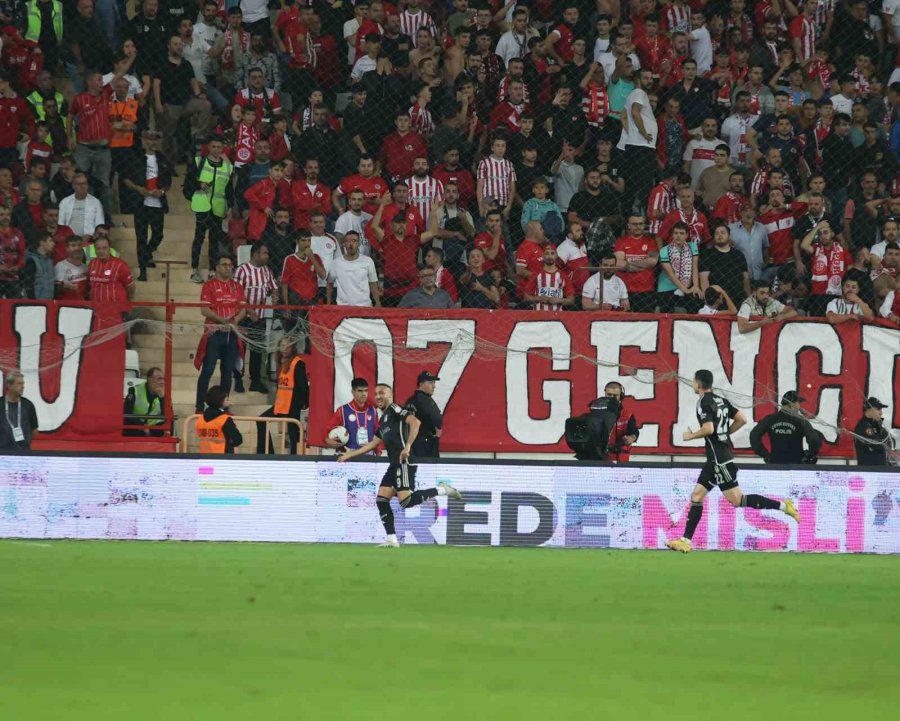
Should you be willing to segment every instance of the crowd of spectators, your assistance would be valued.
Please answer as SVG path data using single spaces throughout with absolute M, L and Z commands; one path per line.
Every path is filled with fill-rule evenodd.
M 244 283 L 245 301 L 368 306 L 514 308 L 734 314 L 743 333 L 797 313 L 838 322 L 881 317 L 897 324 L 900 317 L 898 222 L 900 218 L 900 4 L 862 0 L 563 0 L 400 0 L 396 1 L 142 0 L 131 17 L 117 0 L 8 0 L 0 3 L 3 70 L 0 89 L 0 296 L 127 300 L 135 289 L 131 271 L 108 248 L 111 211 L 133 214 L 140 282 L 162 240 L 167 198 L 178 176 L 196 217 L 191 280 Z M 248 269 L 220 267 L 238 244 L 253 244 Z M 262 316 L 220 317 L 223 321 L 260 324 Z M 210 359 L 225 352 L 212 337 Z M 200 270 L 206 242 L 209 276 Z

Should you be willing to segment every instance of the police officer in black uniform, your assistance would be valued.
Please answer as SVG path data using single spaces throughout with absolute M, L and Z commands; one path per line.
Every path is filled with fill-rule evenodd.
M 781 408 L 763 419 L 750 431 L 750 443 L 755 453 L 764 459 L 766 463 L 786 464 L 815 463 L 823 441 L 823 435 L 813 428 L 809 421 L 800 416 L 800 403 L 806 401 L 794 391 L 789 391 L 781 398 Z M 767 450 L 761 439 L 768 435 L 771 450 Z M 803 447 L 804 438 L 807 444 L 807 451 Z
M 400 545 L 395 533 L 394 515 L 390 505 L 391 498 L 397 496 L 401 507 L 405 509 L 416 506 L 433 497 L 441 495 L 456 499 L 461 499 L 460 493 L 450 485 L 441 482 L 434 488 L 415 490 L 415 467 L 408 462 L 414 443 L 422 425 L 416 415 L 416 409 L 410 402 L 401 407 L 393 402 L 393 392 L 391 387 L 385 384 L 377 384 L 375 391 L 375 401 L 381 415 L 375 439 L 357 449 L 349 451 L 338 457 L 338 462 L 344 462 L 352 458 L 366 454 L 384 444 L 390 462 L 380 484 L 376 499 L 376 505 L 387 536 L 386 541 L 380 546 L 396 548 Z
M 439 441 L 442 431 L 443 420 L 442 415 L 433 398 L 435 390 L 435 382 L 441 379 L 428 371 L 422 371 L 417 378 L 417 389 L 406 404 L 415 408 L 415 414 L 421 425 L 418 433 L 413 444 L 412 455 L 416 458 L 439 458 Z
M 888 407 L 875 397 L 869 397 L 863 404 L 864 414 L 853 430 L 856 435 L 855 444 L 858 466 L 887 466 L 887 452 L 893 445 L 889 432 L 883 425 L 883 409 Z

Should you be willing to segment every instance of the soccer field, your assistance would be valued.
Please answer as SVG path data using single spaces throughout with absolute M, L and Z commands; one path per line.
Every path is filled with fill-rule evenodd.
M 0 717 L 6 721 L 140 719 L 183 721 L 247 719 L 390 720 L 569 719 L 877 720 L 895 718 L 900 704 L 900 607 L 897 600 L 900 561 L 897 557 L 765 554 L 628 552 L 406 546 L 398 551 L 358 546 L 109 542 L 2 542 L 0 550 Z

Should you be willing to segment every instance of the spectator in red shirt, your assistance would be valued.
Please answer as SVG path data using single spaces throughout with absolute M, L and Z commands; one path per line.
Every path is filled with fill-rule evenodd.
M 71 235 L 66 242 L 67 256 L 54 266 L 56 292 L 55 296 L 57 300 L 86 300 L 88 288 L 88 269 L 84 262 L 83 240 L 81 236 Z
M 54 263 L 58 263 L 66 258 L 68 254 L 67 245 L 67 239 L 73 235 L 72 230 L 66 226 L 62 226 L 58 224 L 59 214 L 58 206 L 51 203 L 44 207 L 43 216 L 43 223 L 46 232 L 52 236 L 55 242 L 55 246 L 52 256 Z
M 313 213 L 320 212 L 326 215 L 331 212 L 331 203 L 332 193 L 330 188 L 319 179 L 320 164 L 318 160 L 310 158 L 304 164 L 304 178 L 296 180 L 291 184 L 291 195 L 293 211 L 293 229 L 310 228 L 310 217 Z
M 622 272 L 622 279 L 627 289 L 631 307 L 634 312 L 653 313 L 656 307 L 656 283 L 655 268 L 659 259 L 659 253 L 653 238 L 644 231 L 644 218 L 639 215 L 631 215 L 628 220 L 628 234 L 618 239 L 615 244 L 614 249 L 618 269 Z
M 208 334 L 202 339 L 195 363 L 202 363 L 198 380 L 195 406 L 198 413 L 202 413 L 207 390 L 217 362 L 221 365 L 221 386 L 227 395 L 230 391 L 239 351 L 237 329 L 239 322 L 249 314 L 252 320 L 256 315 L 245 308 L 245 292 L 243 287 L 232 279 L 235 262 L 229 255 L 221 255 L 216 265 L 214 277 L 204 283 L 201 292 L 201 313 L 204 317 Z
M 769 193 L 765 212 L 760 215 L 758 220 L 764 227 L 768 237 L 770 263 L 775 266 L 782 266 L 790 262 L 795 250 L 794 245 L 793 231 L 796 221 L 793 212 L 786 207 L 784 195 L 782 189 L 774 188 Z M 796 248 L 799 257 L 799 240 Z
M 27 181 L 25 189 L 25 199 L 14 208 L 12 215 L 12 224 L 21 231 L 29 248 L 34 247 L 39 233 L 44 230 L 43 217 L 44 208 L 42 198 L 44 188 L 40 180 L 32 179 Z
M 356 174 L 345 177 L 333 192 L 332 197 L 333 206 L 338 215 L 342 214 L 347 209 L 344 198 L 356 189 L 362 191 L 365 197 L 364 212 L 374 215 L 377 211 L 380 199 L 388 191 L 388 183 L 380 176 L 375 174 L 375 161 L 370 155 L 361 155 Z
M 685 223 L 689 229 L 689 241 L 695 242 L 701 245 L 708 243 L 711 238 L 707 220 L 704 214 L 695 208 L 695 192 L 690 186 L 679 188 L 677 194 L 679 207 L 674 208 L 667 213 L 661 224 L 656 240 L 658 249 L 669 243 L 674 225 L 679 222 Z
M 70 147 L 74 148 L 74 158 L 78 169 L 102 183 L 101 199 L 105 209 L 110 207 L 109 179 L 111 174 L 111 155 L 109 147 L 109 139 L 111 135 L 109 105 L 115 83 L 121 75 L 116 75 L 108 85 L 104 86 L 102 73 L 90 71 L 85 76 L 86 91 L 75 96 L 70 106 L 68 127 L 70 138 Z
M 387 306 L 396 306 L 404 295 L 416 285 L 418 278 L 418 256 L 421 246 L 429 237 L 408 228 L 407 219 L 405 213 L 398 213 L 388 218 L 384 215 L 389 205 L 390 196 L 384 194 L 381 204 L 371 222 L 370 228 L 383 262 L 384 278 L 383 304 Z M 387 229 L 382 226 L 389 223 Z
M 458 205 L 466 210 L 470 210 L 471 204 L 475 197 L 476 191 L 476 182 L 472 173 L 460 165 L 460 151 L 458 147 L 451 147 L 445 151 L 442 164 L 437 164 L 432 171 L 432 176 L 446 187 L 451 183 L 456 183 L 459 193 Z
M 525 90 L 524 82 L 517 80 L 512 80 L 508 86 L 508 99 L 494 107 L 490 114 L 488 128 L 492 132 L 500 127 L 513 134 L 519 132 L 521 117 L 529 110 L 524 100 Z
M 575 27 L 578 22 L 580 14 L 578 5 L 570 1 L 565 4 L 563 12 L 563 22 L 549 33 L 544 43 L 544 48 L 547 54 L 554 59 L 562 66 L 571 61 L 573 57 L 572 45 L 575 39 Z
M 749 205 L 749 199 L 744 194 L 744 175 L 739 171 L 733 171 L 729 177 L 729 189 L 716 202 L 711 217 L 728 225 L 740 221 L 740 211 L 744 205 Z
M 275 209 L 290 208 L 291 196 L 290 187 L 284 179 L 284 162 L 279 162 L 271 165 L 269 169 L 269 177 L 259 181 L 245 191 L 244 197 L 249 206 L 249 217 L 247 231 L 247 237 L 254 241 L 259 241 L 268 224 L 269 219 L 274 217 Z
M 544 249 L 548 242 L 540 221 L 530 221 L 525 228 L 525 238 L 515 253 L 516 293 L 518 298 L 524 300 L 527 289 L 532 278 L 540 271 L 544 261 Z
M 314 305 L 318 303 L 318 285 L 319 279 L 326 279 L 326 273 L 322 260 L 311 249 L 311 234 L 308 229 L 302 228 L 297 233 L 297 248 L 295 253 L 287 257 L 284 262 L 281 275 L 281 296 L 283 305 Z
M 25 265 L 26 257 L 26 243 L 22 232 L 11 225 L 11 213 L 8 207 L 0 206 L 0 298 L 22 298 L 23 290 L 20 274 Z
M 9 76 L 4 72 L 0 71 L 0 168 L 11 168 L 18 160 L 17 143 L 29 139 L 34 133 L 34 118 L 30 107 L 24 98 L 17 95 L 12 89 Z
M 90 262 L 88 266 L 89 300 L 99 303 L 127 303 L 133 297 L 135 289 L 135 281 L 127 264 L 120 258 L 111 256 L 109 239 L 103 237 L 97 237 L 94 241 L 94 248 L 96 255 Z
M 428 148 L 422 136 L 410 130 L 411 122 L 408 113 L 404 110 L 399 110 L 395 117 L 395 132 L 385 137 L 381 144 L 380 159 L 384 170 L 393 183 L 410 176 L 413 172 L 413 165 L 416 157 L 428 157 Z
M 400 182 L 394 185 L 390 195 L 392 201 L 385 207 L 382 218 L 392 218 L 399 213 L 405 214 L 407 222 L 407 234 L 417 233 L 420 234 L 426 231 L 424 220 L 418 210 L 413 206 L 409 204 L 409 187 L 404 183 Z
M 455 279 L 452 273 L 443 265 L 445 257 L 443 249 L 433 247 L 426 252 L 424 258 L 424 265 L 435 270 L 435 283 L 437 287 L 446 291 L 455 305 L 458 300 L 458 292 Z
M 495 271 L 499 273 L 501 278 L 506 275 L 507 268 L 506 257 L 506 246 L 503 231 L 503 217 L 500 210 L 495 209 L 488 212 L 485 221 L 487 230 L 478 234 L 474 240 L 474 248 L 481 250 L 484 257 L 483 270 L 488 273 Z M 517 255 L 517 278 L 518 276 L 518 253 Z
M 574 305 L 575 299 L 573 286 L 567 274 L 558 268 L 556 248 L 548 242 L 543 248 L 541 264 L 528 280 L 523 293 L 523 299 L 534 306 L 534 310 L 559 311 Z

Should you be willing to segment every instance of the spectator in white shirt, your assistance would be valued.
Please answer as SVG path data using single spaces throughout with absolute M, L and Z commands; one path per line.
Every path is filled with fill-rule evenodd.
M 510 60 L 514 58 L 524 59 L 528 52 L 528 40 L 534 37 L 538 37 L 539 33 L 528 25 L 528 11 L 524 8 L 517 8 L 513 13 L 512 27 L 500 37 L 495 52 L 504 62 L 508 66 Z
M 311 235 L 311 245 L 313 252 L 321 261 L 327 276 L 333 262 L 341 254 L 339 240 L 333 235 L 326 232 L 326 216 L 320 212 L 315 212 L 310 215 L 309 228 Z M 318 282 L 320 289 L 325 289 L 327 280 L 320 278 Z
M 758 329 L 777 321 L 796 316 L 798 312 L 792 307 L 786 306 L 778 300 L 771 297 L 771 291 L 768 283 L 756 279 L 752 284 L 752 294 L 744 300 L 737 314 L 739 333 L 744 334 Z M 750 317 L 756 317 L 760 320 L 751 321 Z
M 381 306 L 381 298 L 376 269 L 372 259 L 359 253 L 359 234 L 353 230 L 344 235 L 342 242 L 344 256 L 335 258 L 328 273 L 326 289 L 326 303 L 331 304 L 364 307 Z
M 843 281 L 842 288 L 842 297 L 831 299 L 826 308 L 826 320 L 833 325 L 841 324 L 850 321 L 871 320 L 875 317 L 873 311 L 859 296 L 859 283 L 855 280 L 848 278 Z
M 372 219 L 372 215 L 361 210 L 365 203 L 365 196 L 362 190 L 352 190 L 348 197 L 348 210 L 341 214 L 335 223 L 334 234 L 340 242 L 348 232 L 354 232 L 358 235 L 359 251 L 366 256 L 371 256 L 371 250 L 370 245 L 365 235 L 365 228 Z
M 586 282 L 583 288 L 581 301 L 583 310 L 618 310 L 629 311 L 630 307 L 627 289 L 623 281 L 616 274 L 616 258 L 614 254 L 609 253 L 601 259 L 601 271 L 591 276 Z M 600 295 L 602 285 L 602 302 Z
M 88 192 L 89 182 L 86 174 L 78 172 L 72 179 L 73 194 L 62 199 L 59 204 L 59 225 L 69 227 L 75 235 L 86 237 L 92 237 L 97 226 L 105 223 L 105 217 L 100 200 Z
M 713 48 L 710 34 L 705 25 L 706 18 L 701 10 L 694 10 L 691 14 L 691 22 L 692 30 L 690 34 L 692 56 L 697 63 L 698 77 L 703 77 L 711 70 L 713 61 Z
M 366 72 L 375 71 L 379 68 L 379 64 L 384 62 L 386 58 L 380 60 L 379 57 L 381 50 L 381 37 L 375 33 L 368 33 L 365 37 L 366 54 L 356 60 L 353 66 L 350 78 L 352 84 L 359 83 L 362 79 Z

